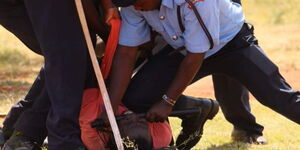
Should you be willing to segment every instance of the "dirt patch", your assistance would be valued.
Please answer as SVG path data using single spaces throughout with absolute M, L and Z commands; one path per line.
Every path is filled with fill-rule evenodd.
M 211 76 L 210 76 L 200 80 L 188 87 L 184 93 L 191 96 L 199 97 L 203 97 L 214 98 L 214 91 Z M 300 90 L 300 70 L 296 70 L 291 67 L 286 67 L 282 69 L 280 69 L 280 71 L 282 75 L 286 80 L 288 84 L 290 84 L 291 87 L 296 90 Z M 252 95 L 250 99 L 254 99 Z
M 20 85 L 22 86 L 18 85 L 20 86 L 0 86 L 0 92 L 10 92 L 19 91 L 23 91 L 28 90 L 28 85 Z
M 24 78 L 28 78 L 28 77 L 30 73 L 29 72 L 25 72 L 17 73 L 12 74 L 8 72 L 1 71 L 0 74 L 0 79 L 2 80 L 10 78 L 16 78 L 16 77 L 20 79 Z

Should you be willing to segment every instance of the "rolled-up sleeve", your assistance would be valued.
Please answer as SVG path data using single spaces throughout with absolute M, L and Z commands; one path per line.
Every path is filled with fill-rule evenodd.
M 150 41 L 150 29 L 148 25 L 143 16 L 139 12 L 135 10 L 133 6 L 129 6 L 121 9 L 122 23 L 121 27 L 119 43 L 120 45 L 129 46 L 138 46 L 149 41 Z
M 184 7 L 183 11 L 184 17 L 184 22 L 185 30 L 183 34 L 186 49 L 190 52 L 195 53 L 204 53 L 209 50 L 210 46 L 210 43 L 204 31 L 198 21 L 193 10 L 188 7 L 188 4 L 185 4 L 181 7 Z M 217 3 L 213 3 L 214 0 L 206 0 L 204 1 L 200 1 L 195 4 L 196 7 L 202 19 L 213 39 L 214 45 L 218 45 L 219 43 L 220 28 L 219 17 L 219 11 L 218 6 L 214 5 Z

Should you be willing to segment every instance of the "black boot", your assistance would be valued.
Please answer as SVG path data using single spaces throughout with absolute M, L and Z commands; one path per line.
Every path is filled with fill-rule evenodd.
M 5 125 L 2 127 L 0 127 L 0 147 L 3 147 L 4 144 L 9 138 L 12 134 L 13 132 L 13 128 L 10 128 Z
M 2 128 L 3 135 L 5 140 L 7 140 L 12 136 L 14 129 L 10 127 L 9 127 L 6 125 L 5 124 Z
M 217 113 L 219 109 L 219 105 L 217 101 L 209 99 L 198 98 L 183 96 L 182 95 L 176 104 L 175 109 L 184 110 L 184 109 L 199 108 L 200 112 L 201 113 L 185 116 L 180 116 L 178 117 L 182 119 L 182 129 L 176 141 L 176 147 L 180 150 L 189 150 L 199 142 L 202 136 L 203 131 L 203 127 L 207 119 L 213 119 L 214 117 Z
M 3 145 L 4 145 L 5 141 L 4 135 L 3 132 L 2 127 L 0 127 L 0 150 Z
M 41 150 L 41 149 L 36 142 L 35 142 L 30 138 L 25 136 L 22 132 L 16 131 L 14 131 L 13 135 L 8 139 L 4 145 L 2 150 Z

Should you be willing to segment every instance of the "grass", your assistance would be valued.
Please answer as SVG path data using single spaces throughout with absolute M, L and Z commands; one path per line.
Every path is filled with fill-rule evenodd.
M 6 113 L 13 104 L 24 96 L 30 87 L 38 71 L 42 64 L 43 59 L 29 50 L 15 37 L 3 28 L 0 25 L 0 113 Z
M 235 142 L 231 141 L 230 135 L 232 129 L 232 125 L 225 121 L 222 113 L 220 111 L 217 115 L 212 121 L 206 123 L 203 137 L 194 150 L 299 150 L 300 148 L 299 144 L 300 140 L 298 136 L 300 133 L 300 126 L 290 121 L 267 108 L 263 106 L 256 101 L 251 101 L 253 110 L 258 122 L 265 126 L 264 135 L 268 140 L 269 144 L 265 145 L 252 145 Z M 176 136 L 180 129 L 179 123 L 180 121 L 176 119 L 171 119 Z
M 261 45 L 271 59 L 279 66 L 282 73 L 294 89 L 300 90 L 300 21 L 300 5 L 299 0 L 291 0 L 287 1 L 277 0 L 252 0 L 250 1 L 242 0 L 247 20 L 255 24 L 256 29 L 255 31 Z M 195 149 L 204 150 L 300 150 L 300 126 L 290 121 L 278 114 L 260 104 L 251 96 L 252 112 L 256 115 L 257 121 L 265 127 L 264 134 L 269 141 L 269 145 L 249 145 L 241 143 L 232 142 L 230 138 L 232 127 L 224 118 L 221 110 L 212 121 L 207 122 L 202 140 L 198 144 Z M 24 96 L 30 87 L 39 69 L 43 63 L 43 59 L 29 50 L 19 41 L 2 27 L 0 27 L 0 113 L 6 113 L 13 104 Z M 189 87 L 184 93 L 195 96 L 201 96 L 213 98 L 213 92 L 210 78 L 206 78 Z M 175 136 L 180 131 L 180 121 L 171 117 L 172 128 Z

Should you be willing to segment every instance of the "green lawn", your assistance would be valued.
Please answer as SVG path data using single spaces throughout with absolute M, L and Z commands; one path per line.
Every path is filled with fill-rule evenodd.
M 300 90 L 300 21 L 300 4 L 299 0 L 291 0 L 287 1 L 277 0 L 252 0 L 250 1 L 244 1 L 244 8 L 247 20 L 253 22 L 256 27 L 256 34 L 262 46 L 270 57 L 280 68 L 287 80 L 295 89 Z M 230 138 L 232 127 L 224 118 L 221 111 L 217 115 L 213 120 L 207 122 L 202 140 L 195 149 L 216 150 L 242 150 L 246 149 L 253 150 L 300 150 L 300 126 L 288 120 L 258 103 L 255 99 L 251 98 L 251 102 L 252 110 L 256 117 L 258 122 L 265 126 L 264 135 L 269 140 L 269 145 L 249 145 L 241 143 L 233 143 Z M 0 26 L 0 113 L 6 113 L 13 104 L 24 96 L 31 85 L 39 69 L 43 63 L 43 59 L 30 51 L 12 35 Z M 213 94 L 210 82 L 209 81 L 209 89 L 203 87 L 201 83 L 197 83 L 188 89 L 186 93 L 196 96 L 204 96 L 213 98 Z M 171 118 L 171 121 L 175 136 L 179 132 L 180 128 L 179 124 L 179 120 Z M 193 92 L 194 87 L 199 89 L 200 93 Z

